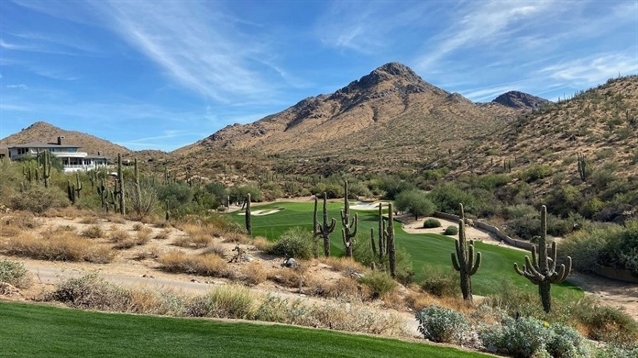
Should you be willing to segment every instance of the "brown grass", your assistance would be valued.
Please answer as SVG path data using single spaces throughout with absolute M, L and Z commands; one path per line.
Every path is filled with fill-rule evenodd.
M 272 247 L 273 243 L 267 240 L 266 238 L 262 237 L 256 237 L 252 242 L 252 243 L 259 251 L 266 252 Z
M 105 236 L 105 233 L 101 226 L 97 225 L 93 225 L 85 229 L 81 232 L 81 236 L 89 238 L 101 238 Z
M 245 265 L 241 268 L 242 279 L 246 282 L 251 285 L 257 285 L 267 280 L 268 276 L 268 269 L 262 265 L 258 262 L 253 261 Z
M 158 261 L 162 266 L 162 270 L 174 273 L 183 273 L 196 274 L 205 276 L 222 277 L 228 277 L 230 274 L 227 263 L 224 259 L 216 255 L 210 254 L 198 255 L 185 253 L 179 250 L 172 250 L 162 255 L 161 255 Z
M 154 236 L 153 239 L 158 240 L 165 240 L 169 238 L 170 236 L 171 230 L 168 228 L 166 228 Z
M 88 216 L 90 217 L 83 217 L 79 222 L 83 224 L 87 224 L 96 225 L 100 223 L 100 219 L 98 217 L 92 216 Z
M 351 276 L 355 274 L 362 274 L 371 271 L 367 267 L 356 261 L 350 258 L 342 257 L 334 257 L 325 257 L 318 259 L 323 263 L 331 267 L 335 271 L 342 272 L 347 275 Z
M 198 248 L 205 247 L 211 243 L 213 239 L 211 235 L 207 232 L 206 228 L 201 226 L 190 224 L 186 224 L 181 228 L 187 235 L 177 238 L 173 244 L 177 246 L 184 247 L 193 247 Z
M 153 259 L 157 259 L 160 255 L 160 250 L 158 246 L 154 245 L 150 245 L 150 246 L 145 248 L 141 251 L 137 252 L 134 258 L 136 260 Z
M 223 235 L 224 239 L 223 242 L 242 244 L 248 244 L 252 242 L 252 239 L 248 236 L 244 234 L 235 232 L 227 232 Z
M 118 229 L 110 232 L 109 237 L 110 241 L 114 242 L 115 243 L 119 243 L 130 239 L 131 238 L 130 234 L 126 231 L 122 229 Z
M 138 222 L 133 225 L 133 230 L 136 231 L 140 231 L 145 228 L 144 224 Z
M 107 246 L 88 242 L 72 233 L 61 233 L 57 235 L 48 236 L 44 238 L 37 238 L 31 235 L 21 235 L 10 239 L 0 245 L 0 249 L 9 255 L 13 255 L 45 260 L 64 261 L 84 261 L 96 263 L 106 263 L 110 262 L 114 259 L 115 255 Z
M 213 254 L 221 257 L 225 257 L 225 250 L 223 246 L 222 245 L 218 243 L 213 242 L 207 246 L 203 251 L 202 254 Z

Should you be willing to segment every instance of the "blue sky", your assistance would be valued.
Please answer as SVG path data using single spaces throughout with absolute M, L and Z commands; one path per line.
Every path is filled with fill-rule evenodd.
M 230 124 L 251 122 L 284 109 L 309 96 L 333 92 L 387 62 L 399 61 L 413 68 L 424 80 L 451 92 L 458 92 L 475 101 L 488 101 L 509 90 L 519 90 L 553 100 L 605 82 L 607 78 L 638 73 L 638 1 L 541 0 L 531 1 L 462 1 L 277 1 L 95 0 L 71 1 L 1 0 L 0 11 L 0 139 L 41 119 L 64 129 L 87 132 L 133 149 L 157 149 L 169 151 L 201 139 Z

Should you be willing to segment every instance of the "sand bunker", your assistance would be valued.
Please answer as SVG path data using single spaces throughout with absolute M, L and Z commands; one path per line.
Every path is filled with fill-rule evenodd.
M 273 209 L 255 210 L 251 210 L 251 215 L 258 216 L 268 215 L 271 214 L 276 213 L 284 209 L 282 208 L 275 208 Z M 242 211 L 237 214 L 239 215 L 245 215 L 245 211 Z
M 350 202 L 350 209 L 355 210 L 367 211 L 371 211 L 378 210 L 379 202 L 369 202 L 353 201 L 355 202 Z

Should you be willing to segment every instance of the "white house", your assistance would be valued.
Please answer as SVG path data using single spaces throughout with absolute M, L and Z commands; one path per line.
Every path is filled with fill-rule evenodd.
M 52 154 L 61 159 L 63 163 L 65 172 L 72 172 L 82 170 L 84 171 L 107 166 L 108 158 L 98 155 L 89 155 L 85 152 L 77 151 L 80 147 L 75 145 L 63 144 L 64 137 L 58 137 L 57 143 L 31 143 L 12 145 L 7 145 L 9 159 L 13 160 L 17 160 L 26 155 L 37 156 L 40 152 L 48 151 Z

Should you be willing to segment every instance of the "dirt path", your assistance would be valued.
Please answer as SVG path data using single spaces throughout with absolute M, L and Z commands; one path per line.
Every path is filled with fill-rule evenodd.
M 576 272 L 572 272 L 569 277 L 569 281 L 580 287 L 586 294 L 596 296 L 603 304 L 619 308 L 623 310 L 638 321 L 638 285 L 619 281 L 615 281 L 595 275 L 588 275 Z

